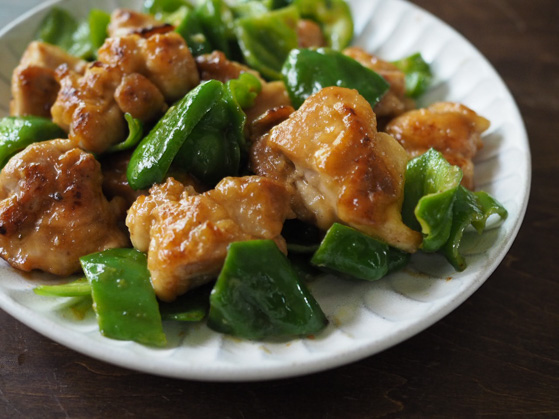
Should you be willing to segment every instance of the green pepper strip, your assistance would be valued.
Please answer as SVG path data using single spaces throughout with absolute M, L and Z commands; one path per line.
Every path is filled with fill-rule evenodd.
M 384 243 L 373 238 L 350 227 L 335 223 L 327 232 L 320 246 L 311 259 L 311 263 L 327 271 L 343 274 L 350 277 L 371 281 L 377 280 L 389 273 L 406 265 L 409 259 L 409 254 L 393 248 Z
M 187 137 L 198 123 L 209 111 L 214 104 L 222 95 L 223 87 L 222 83 L 216 80 L 211 80 L 196 87 L 175 105 L 169 109 L 150 132 L 140 143 L 133 153 L 127 171 L 128 182 L 133 189 L 144 189 L 163 180 L 169 169 L 173 160 L 185 142 Z
M 16 153 L 33 143 L 58 138 L 66 138 L 66 133 L 57 125 L 49 119 L 36 116 L 24 116 L 20 117 L 6 117 L 0 120 L 0 169 L 3 168 L 10 158 Z
M 101 333 L 106 337 L 123 340 L 130 340 L 147 345 L 158 346 L 166 346 L 166 338 L 163 331 L 159 309 L 156 297 L 150 281 L 150 274 L 147 268 L 147 260 L 144 254 L 133 249 L 110 249 L 101 252 L 85 256 L 80 259 L 82 267 L 91 287 L 94 308 Z
M 417 98 L 423 94 L 428 88 L 432 80 L 432 73 L 429 64 L 425 62 L 425 61 L 420 53 L 416 53 L 400 60 L 392 62 L 405 74 L 406 95 L 412 98 Z
M 286 257 L 282 254 L 273 241 L 269 240 L 256 240 L 230 244 L 224 266 L 210 297 L 210 309 L 207 326 L 217 331 L 248 339 L 263 339 L 275 337 L 300 336 L 315 334 L 326 326 L 327 319 L 316 301 L 297 276 Z
M 281 69 L 290 51 L 298 46 L 296 27 L 299 15 L 296 7 L 290 7 L 236 20 L 236 31 L 238 42 L 244 57 L 248 65 L 261 73 L 266 79 L 280 80 L 282 76 Z
M 108 152 L 116 152 L 126 150 L 135 147 L 139 143 L 142 138 L 143 132 L 143 126 L 142 121 L 138 119 L 133 117 L 130 113 L 125 113 L 125 118 L 128 124 L 129 134 L 127 138 L 124 142 L 114 145 L 108 149 Z
M 459 252 L 459 248 L 465 228 L 471 224 L 480 235 L 483 232 L 486 222 L 490 215 L 496 214 L 503 220 L 507 218 L 508 214 L 505 208 L 491 196 L 484 191 L 474 192 L 470 191 L 461 186 L 458 189 L 456 199 L 454 203 L 452 225 L 449 238 L 441 249 L 441 252 L 457 271 L 463 271 L 467 266 L 464 258 Z
M 45 285 L 39 286 L 33 289 L 34 293 L 38 295 L 46 296 L 59 297 L 76 297 L 91 296 L 91 287 L 89 283 L 86 278 L 81 278 L 66 284 L 50 285 Z
M 195 322 L 202 321 L 206 316 L 209 310 L 209 298 L 213 285 L 212 283 L 190 290 L 185 294 L 178 297 L 175 301 L 168 303 L 160 302 L 159 306 L 161 314 L 163 320 L 170 320 L 184 322 Z
M 405 178 L 404 201 L 402 208 L 402 216 L 405 223 L 411 228 L 422 232 L 424 236 L 422 250 L 429 252 L 435 252 L 449 239 L 451 229 L 453 205 L 458 187 L 462 178 L 462 172 L 459 167 L 450 165 L 444 158 L 442 154 L 434 149 L 431 149 L 422 155 L 410 161 L 407 166 Z
M 374 107 L 390 87 L 385 79 L 373 71 L 363 66 L 355 60 L 339 52 L 325 48 L 320 48 L 315 50 L 307 49 L 295 49 L 291 51 L 282 69 L 283 78 L 288 92 L 294 107 L 299 108 L 308 97 L 326 87 L 331 86 L 337 86 L 355 89 Z

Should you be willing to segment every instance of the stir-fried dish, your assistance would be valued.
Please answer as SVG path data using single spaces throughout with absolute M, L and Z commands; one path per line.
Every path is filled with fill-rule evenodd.
M 149 0 L 142 12 L 120 9 L 109 13 L 94 9 L 82 23 L 62 9 L 51 9 L 13 72 L 10 116 L 0 120 L 0 256 L 12 266 L 23 271 L 38 270 L 60 276 L 81 275 L 65 285 L 47 285 L 36 288 L 37 294 L 91 299 L 103 335 L 159 346 L 166 344 L 161 321 L 206 321 L 211 329 L 251 340 L 318 334 L 329 321 L 305 284 L 325 272 L 372 282 L 407 265 L 411 253 L 440 252 L 458 271 L 467 268 L 459 247 L 463 232 L 470 224 L 481 233 L 490 214 L 506 218 L 506 210 L 488 194 L 474 191 L 474 162 L 489 121 L 461 103 L 440 102 L 418 109 L 415 100 L 428 89 L 431 71 L 419 53 L 391 63 L 349 43 L 354 30 L 348 5 L 342 1 L 277 0 L 243 1 L 204 0 L 195 6 L 181 0 Z

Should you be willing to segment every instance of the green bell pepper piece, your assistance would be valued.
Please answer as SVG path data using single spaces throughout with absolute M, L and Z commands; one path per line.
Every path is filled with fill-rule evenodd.
M 41 22 L 35 37 L 37 40 L 58 46 L 67 51 L 73 46 L 73 34 L 77 31 L 79 24 L 73 16 L 65 10 L 57 7 L 53 7 Z
M 44 296 L 61 297 L 82 297 L 91 295 L 91 286 L 86 278 L 81 278 L 66 284 L 50 285 L 42 285 L 35 288 L 33 290 L 35 294 Z
M 352 228 L 335 222 L 327 232 L 320 246 L 311 259 L 311 263 L 329 272 L 341 273 L 346 276 L 371 281 L 377 280 L 391 272 L 401 268 L 407 264 L 410 255 L 397 249 L 391 247 L 386 244 Z
M 35 116 L 23 116 L 19 117 L 12 116 L 0 119 L 0 169 L 3 168 L 8 161 L 13 155 L 22 150 L 29 145 L 33 143 L 58 138 L 67 138 L 66 133 L 57 125 L 47 118 Z
M 398 61 L 394 61 L 393 64 L 405 73 L 406 95 L 412 98 L 417 98 L 423 94 L 429 87 L 433 76 L 429 64 L 425 62 L 425 61 L 420 53 L 416 53 Z
M 350 9 L 348 4 L 343 0 L 296 0 L 292 3 L 298 8 L 302 18 L 313 20 L 320 25 L 325 38 L 327 42 L 327 46 L 335 50 L 340 51 L 349 45 L 353 37 L 354 27 Z
M 185 40 L 193 56 L 198 56 L 204 54 L 208 54 L 212 52 L 212 47 L 204 31 L 198 15 L 195 10 L 185 10 L 184 16 L 180 22 L 176 27 L 176 32 L 180 34 Z
M 261 91 L 262 86 L 257 77 L 250 73 L 242 73 L 238 79 L 229 80 L 226 84 L 226 86 L 231 96 L 241 109 L 246 109 L 253 106 L 256 98 Z
M 314 49 L 295 49 L 291 51 L 282 69 L 283 78 L 292 103 L 295 108 L 299 108 L 308 97 L 326 87 L 331 86 L 338 86 L 355 89 L 374 107 L 382 97 L 389 90 L 389 84 L 377 73 L 363 66 L 355 60 L 339 52 L 326 48 Z
M 298 46 L 296 27 L 299 16 L 296 7 L 289 7 L 265 13 L 238 19 L 235 27 L 239 45 L 245 60 L 248 65 L 261 73 L 265 78 L 275 80 L 281 79 L 281 69 L 290 51 Z
M 136 146 L 141 140 L 143 136 L 143 126 L 142 122 L 138 119 L 132 117 L 131 113 L 125 113 L 125 118 L 128 124 L 129 134 L 125 141 L 121 143 L 116 144 L 109 148 L 108 152 L 116 152 L 125 150 L 130 149 Z
M 233 26 L 233 13 L 225 1 L 221 0 L 203 0 L 195 10 L 197 17 L 203 31 L 213 50 L 221 50 L 228 58 L 232 59 L 236 58 L 234 54 L 233 45 L 235 42 L 235 36 Z
M 161 20 L 166 21 L 164 17 L 168 15 L 177 11 L 177 10 L 185 7 L 191 9 L 192 5 L 188 1 L 182 0 L 145 0 L 143 4 L 143 9 L 144 13 L 148 13 Z
M 133 189 L 144 189 L 163 180 L 169 169 L 173 160 L 194 128 L 220 98 L 223 91 L 223 84 L 216 80 L 211 80 L 198 86 L 190 92 L 176 104 L 169 109 L 133 152 L 127 170 L 128 182 Z
M 122 340 L 132 340 L 143 344 L 155 346 L 166 346 L 166 339 L 162 326 L 158 303 L 150 281 L 150 274 L 147 268 L 147 260 L 145 254 L 133 249 L 111 249 L 85 256 L 80 259 L 83 270 L 91 286 L 93 305 L 101 333 L 106 337 Z
M 421 249 L 427 252 L 438 251 L 449 238 L 452 224 L 452 212 L 456 194 L 462 178 L 462 172 L 459 167 L 450 165 L 439 151 L 431 149 L 422 155 L 412 160 L 408 163 L 405 176 L 404 199 L 402 210 L 403 221 L 411 228 L 422 232 L 424 237 Z
M 453 209 L 453 216 L 451 229 L 449 238 L 445 244 L 441 247 L 441 252 L 457 271 L 463 271 L 467 266 L 464 257 L 459 253 L 459 248 L 463 233 L 467 226 L 471 224 L 480 235 L 483 232 L 486 222 L 490 215 L 496 214 L 503 220 L 507 218 L 508 214 L 505 208 L 494 198 L 484 191 L 474 192 L 470 191 L 462 186 L 460 186 L 457 191 Z
M 272 10 L 271 6 L 270 1 L 263 1 L 254 0 L 248 1 L 238 2 L 230 5 L 233 14 L 236 19 L 248 17 L 257 16 L 266 13 L 271 10 Z
M 280 337 L 312 335 L 320 331 L 327 325 L 327 319 L 316 301 L 295 273 L 288 260 L 271 240 L 257 240 L 253 241 L 231 243 L 224 265 L 210 297 L 210 310 L 208 318 L 208 326 L 214 330 L 243 338 L 254 340 Z
M 206 316 L 209 310 L 209 299 L 213 285 L 212 283 L 190 290 L 185 294 L 179 297 L 174 301 L 169 303 L 163 302 L 159 303 L 160 312 L 163 320 L 168 320 L 184 322 L 198 322 L 203 320 Z
M 110 16 L 107 12 L 96 9 L 91 10 L 87 19 L 80 22 L 64 9 L 53 7 L 41 22 L 35 39 L 58 46 L 66 51 L 70 54 L 85 59 L 94 59 L 98 48 L 102 45 L 107 36 L 107 27 L 110 20 Z

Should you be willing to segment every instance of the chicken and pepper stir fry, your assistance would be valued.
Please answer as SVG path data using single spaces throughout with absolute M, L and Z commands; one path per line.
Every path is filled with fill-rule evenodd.
M 284 255 L 291 252 L 282 233 L 286 220 L 298 220 L 321 235 L 340 223 L 402 255 L 421 250 L 424 234 L 402 217 L 408 162 L 434 148 L 463 171 L 462 186 L 474 190 L 473 159 L 482 145 L 481 136 L 490 122 L 462 104 L 443 102 L 418 110 L 406 86 L 406 71 L 396 63 L 387 62 L 359 48 L 347 47 L 348 36 L 332 32 L 348 25 L 328 26 L 313 14 L 293 6 L 254 15 L 232 8 L 231 14 L 236 16 L 238 46 L 233 49 L 230 34 L 219 40 L 202 5 L 193 10 L 185 6 L 184 22 L 162 9 L 144 13 L 119 8 L 110 15 L 105 38 L 88 61 L 72 55 L 59 46 L 40 41 L 30 43 L 13 75 L 10 111 L 13 118 L 42 117 L 65 133 L 49 140 L 39 136 L 26 140 L 0 172 L 0 255 L 14 267 L 25 271 L 40 270 L 61 276 L 79 272 L 81 257 L 108 249 L 132 247 L 145 254 L 154 292 L 161 301 L 170 301 L 219 276 L 234 242 L 271 240 Z M 268 54 L 280 32 L 287 33 L 281 60 Z M 130 120 L 138 123 L 140 144 L 126 145 L 133 136 Z M 333 2 L 333 11 L 345 19 L 347 7 L 344 2 Z M 269 23 L 277 33 L 263 42 L 261 28 Z M 224 323 L 216 329 L 230 331 Z

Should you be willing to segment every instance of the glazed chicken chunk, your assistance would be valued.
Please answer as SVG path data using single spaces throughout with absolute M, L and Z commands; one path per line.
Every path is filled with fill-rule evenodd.
M 126 221 L 134 247 L 148 253 L 148 268 L 151 272 L 152 284 L 158 297 L 165 301 L 171 301 L 191 288 L 213 279 L 219 272 L 225 259 L 228 245 L 233 242 L 257 239 L 273 239 L 285 252 L 285 243 L 280 234 L 285 218 L 291 216 L 287 191 L 282 185 L 270 179 L 254 176 L 238 178 L 224 178 L 213 190 L 197 195 L 192 187 L 187 187 L 170 177 L 164 184 L 152 186 L 149 196 L 140 196 L 130 209 Z
M 134 33 L 119 37 L 108 38 L 98 52 L 98 61 L 90 65 L 83 75 L 77 74 L 66 66 L 58 67 L 56 74 L 61 87 L 55 102 L 51 109 L 53 121 L 67 131 L 69 139 L 77 146 L 86 150 L 100 153 L 126 138 L 127 128 L 124 113 L 128 113 L 144 122 L 152 122 L 160 117 L 171 103 L 181 98 L 200 82 L 195 62 L 183 38 L 168 27 L 164 27 L 161 31 Z
M 157 20 L 151 15 L 134 11 L 129 9 L 116 9 L 111 13 L 110 22 L 107 31 L 110 38 L 118 37 L 135 33 L 140 33 L 143 31 L 150 30 L 157 27 L 168 26 Z
M 74 147 L 69 140 L 52 140 L 31 145 L 11 159 L 0 174 L 0 255 L 14 267 L 27 272 L 36 269 L 58 275 L 70 275 L 80 269 L 79 257 L 110 248 L 127 246 L 129 242 L 127 235 L 117 224 L 118 215 L 125 210 L 118 201 L 108 202 L 101 190 L 102 177 L 99 164 L 92 155 Z
M 404 176 L 408 157 L 404 149 L 389 135 L 377 132 L 375 115 L 368 102 L 355 90 L 329 86 L 307 99 L 302 106 L 285 121 L 275 127 L 253 144 L 251 151 L 251 166 L 256 173 L 283 182 L 293 194 L 292 206 L 298 218 L 314 223 L 325 231 L 335 222 L 341 222 L 408 252 L 416 251 L 421 241 L 421 235 L 403 224 L 400 213 L 403 199 Z
M 37 41 L 29 43 L 18 66 L 13 72 L 11 89 L 12 97 L 10 104 L 10 114 L 16 116 L 33 115 L 47 117 L 51 116 L 50 108 L 55 101 L 60 87 L 55 75 L 55 69 L 64 64 L 77 73 L 84 73 L 86 62 L 70 55 L 63 50 L 56 46 Z
M 434 148 L 443 154 L 450 164 L 461 166 L 463 173 L 462 185 L 472 190 L 474 186 L 474 167 L 472 159 L 482 147 L 481 134 L 490 127 L 489 121 L 464 105 L 448 102 L 440 102 L 432 105 L 427 108 L 410 111 L 392 120 L 387 126 L 386 130 L 399 141 L 412 158 L 424 153 L 430 148 Z

